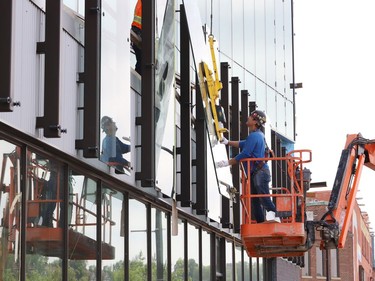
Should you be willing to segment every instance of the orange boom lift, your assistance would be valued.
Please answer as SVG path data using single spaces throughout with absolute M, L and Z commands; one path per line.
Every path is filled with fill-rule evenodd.
M 311 161 L 311 150 L 299 150 L 290 152 L 284 157 L 264 158 L 260 160 L 282 162 L 286 164 L 289 181 L 287 186 L 273 187 L 271 195 L 252 195 L 250 186 L 251 178 L 250 171 L 242 171 L 242 192 L 241 196 L 242 210 L 241 238 L 249 256 L 256 257 L 287 257 L 302 256 L 304 252 L 311 248 L 315 241 L 315 229 L 320 231 L 322 249 L 339 248 L 344 247 L 363 165 L 375 170 L 375 140 L 364 139 L 360 134 L 347 135 L 345 147 L 342 153 L 330 198 L 327 211 L 320 220 L 314 221 L 306 218 L 305 208 L 306 192 L 310 186 L 310 171 L 302 166 Z M 270 196 L 275 200 L 277 213 L 282 222 L 257 223 L 252 219 L 251 204 L 252 198 Z M 247 167 L 251 167 L 249 162 L 261 159 L 244 159 L 243 162 L 247 162 Z

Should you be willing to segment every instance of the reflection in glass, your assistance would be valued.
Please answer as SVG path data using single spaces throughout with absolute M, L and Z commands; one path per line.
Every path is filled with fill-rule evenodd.
M 172 274 L 172 281 L 175 281 L 184 280 L 184 240 L 185 242 L 184 231 L 185 223 L 180 220 L 178 222 L 178 235 L 176 236 L 172 236 L 171 239 L 171 244 L 172 250 L 171 248 Z
M 102 241 L 107 244 L 111 245 L 115 245 L 116 249 L 112 258 L 102 260 L 102 280 L 125 280 L 124 273 L 124 210 L 125 205 L 124 197 L 122 193 L 114 190 L 107 186 L 103 186 L 102 191 Z
M 130 30 L 129 13 L 130 5 L 129 1 L 117 0 L 102 0 L 101 47 L 101 93 L 100 108 L 103 133 L 101 135 L 101 160 L 114 168 L 117 173 L 130 175 L 130 161 L 131 157 L 130 146 L 131 123 L 130 76 L 129 62 L 130 52 L 130 45 L 126 39 L 129 35 Z M 112 128 L 108 128 L 104 126 L 105 116 L 112 120 Z M 112 132 L 106 130 L 112 129 Z
M 61 272 L 62 258 L 64 252 L 63 235 L 63 216 L 64 178 L 63 168 L 60 162 L 30 152 L 27 155 L 27 190 L 26 198 L 27 228 L 26 233 L 27 249 L 26 264 L 27 280 L 35 280 L 37 276 L 44 276 L 46 271 L 50 278 L 55 275 L 60 276 L 60 281 L 62 276 Z M 34 265 L 39 263 L 39 266 Z
M 210 270 L 211 265 L 210 260 L 211 256 L 211 245 L 210 240 L 211 242 L 210 235 L 210 234 L 205 231 L 202 231 L 202 281 L 208 281 L 212 280 L 210 278 L 211 268 Z
M 130 145 L 126 144 L 122 141 L 116 136 L 117 128 L 116 124 L 111 117 L 107 116 L 103 116 L 101 119 L 101 127 L 105 135 L 104 139 L 102 141 L 102 148 L 100 158 L 100 160 L 115 168 L 115 172 L 121 174 L 125 173 L 130 174 L 130 162 L 123 157 L 123 154 L 130 153 Z
M 69 192 L 73 206 L 72 211 L 72 220 L 69 224 L 69 242 L 68 263 L 69 267 L 68 274 L 70 280 L 78 279 L 82 276 L 96 276 L 96 264 L 98 243 L 97 242 L 97 195 L 97 182 L 90 178 L 74 171 L 69 171 L 70 190 Z M 114 247 L 104 242 L 102 244 L 102 259 L 113 259 L 114 253 Z
M 187 236 L 188 242 L 188 279 L 191 280 L 199 280 L 199 232 L 198 230 L 195 226 L 188 224 L 188 238 Z
M 233 264 L 233 256 L 232 251 L 233 243 L 230 241 L 226 241 L 226 246 L 225 244 L 226 250 L 226 280 L 229 281 L 233 280 L 233 269 L 234 271 Z
M 1 206 L 0 211 L 0 219 L 2 223 L 0 225 L 0 237 L 1 241 L 0 252 L 0 280 L 20 280 L 20 276 L 19 274 L 21 253 L 20 250 L 20 224 L 21 208 L 20 171 L 20 155 L 21 149 L 13 144 L 0 139 L 0 151 L 2 158 L 0 162 L 1 172 L 1 183 L 2 190 L 0 193 L 0 202 Z
M 151 222 L 152 232 L 152 242 L 151 240 L 152 249 L 153 263 L 155 262 L 157 266 L 152 266 L 152 276 L 153 280 L 167 280 L 167 243 L 168 239 L 167 234 L 167 223 L 166 214 L 158 209 L 152 208 L 151 212 L 152 224 Z
M 147 280 L 147 244 L 148 246 L 147 237 L 147 231 L 146 206 L 142 203 L 134 199 L 129 199 L 129 214 L 131 214 L 129 217 L 129 280 Z

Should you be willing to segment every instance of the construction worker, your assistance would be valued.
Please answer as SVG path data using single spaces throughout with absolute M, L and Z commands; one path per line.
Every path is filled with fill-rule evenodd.
M 266 122 L 266 117 L 265 113 L 259 110 L 254 110 L 247 119 L 246 125 L 250 129 L 250 133 L 245 140 L 237 141 L 230 141 L 223 137 L 221 143 L 241 149 L 241 152 L 236 156 L 228 160 L 223 160 L 216 163 L 216 167 L 219 168 L 239 163 L 240 160 L 247 158 L 264 158 L 267 145 L 266 144 L 265 137 L 261 129 Z M 269 185 L 271 178 L 270 170 L 268 164 L 264 161 L 252 161 L 250 165 L 251 181 L 251 194 L 269 194 Z M 266 219 L 268 221 L 280 221 L 280 219 L 276 217 L 276 208 L 270 197 L 254 197 L 252 200 L 252 207 L 254 216 L 257 222 L 260 223 L 265 221 L 263 208 L 267 210 Z M 246 162 L 244 163 L 245 172 L 247 170 Z
M 142 52 L 141 48 L 142 38 L 142 0 L 138 0 L 134 11 L 134 18 L 131 27 L 131 40 L 133 49 L 135 53 L 136 59 L 136 63 L 135 68 L 136 72 L 140 74 L 141 76 L 141 68 Z

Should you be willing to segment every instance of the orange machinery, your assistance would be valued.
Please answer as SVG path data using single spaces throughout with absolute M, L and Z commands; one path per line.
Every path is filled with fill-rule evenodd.
M 271 195 L 255 195 L 250 193 L 250 185 L 251 179 L 250 168 L 246 171 L 242 170 L 242 192 L 241 196 L 242 212 L 241 238 L 249 256 L 256 257 L 289 257 L 302 256 L 304 252 L 311 248 L 315 241 L 315 229 L 319 230 L 322 238 L 321 248 L 324 249 L 344 247 L 356 194 L 363 165 L 375 170 L 375 140 L 364 139 L 361 135 L 352 134 L 347 136 L 346 144 L 341 157 L 328 206 L 328 210 L 319 221 L 306 220 L 305 207 L 306 192 L 310 186 L 310 171 L 302 166 L 311 161 L 311 150 L 299 150 L 290 152 L 284 157 L 278 157 L 258 159 L 244 159 L 243 162 L 247 162 L 247 167 L 251 167 L 249 162 L 258 160 L 284 162 L 287 168 L 288 186 L 273 187 Z M 281 222 L 272 222 L 256 223 L 251 214 L 251 199 L 257 197 L 266 197 L 271 196 L 275 202 Z

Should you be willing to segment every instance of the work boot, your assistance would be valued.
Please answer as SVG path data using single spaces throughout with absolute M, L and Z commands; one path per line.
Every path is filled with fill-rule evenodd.
M 266 211 L 266 222 L 275 222 L 279 223 L 281 222 L 279 217 L 276 217 L 276 213 L 273 211 Z

